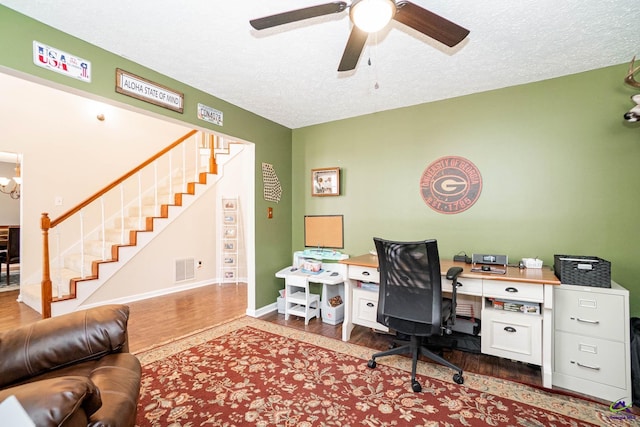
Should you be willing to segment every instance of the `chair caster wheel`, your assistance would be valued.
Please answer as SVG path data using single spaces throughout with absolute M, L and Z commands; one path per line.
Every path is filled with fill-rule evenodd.
M 453 377 L 453 381 L 458 384 L 462 384 L 464 383 L 464 379 L 462 375 L 458 373 L 455 373 Z
M 413 380 L 412 383 L 412 390 L 417 393 L 422 391 L 422 388 L 419 382 L 415 380 Z
M 368 361 L 367 366 L 372 369 L 375 368 L 376 368 L 377 365 L 375 360 L 372 359 Z

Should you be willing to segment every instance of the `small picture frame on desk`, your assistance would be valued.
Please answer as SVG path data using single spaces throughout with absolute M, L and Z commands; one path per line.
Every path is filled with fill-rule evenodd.
M 332 167 L 328 168 L 312 169 L 312 196 L 340 196 L 340 167 Z

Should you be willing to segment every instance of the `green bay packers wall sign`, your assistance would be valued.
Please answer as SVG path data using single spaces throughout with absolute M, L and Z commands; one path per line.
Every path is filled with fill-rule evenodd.
M 445 214 L 457 214 L 470 208 L 479 198 L 482 188 L 482 179 L 479 169 L 470 161 L 462 157 L 454 156 L 446 156 L 436 160 L 429 165 L 422 174 L 420 181 L 420 192 L 425 203 L 433 210 Z

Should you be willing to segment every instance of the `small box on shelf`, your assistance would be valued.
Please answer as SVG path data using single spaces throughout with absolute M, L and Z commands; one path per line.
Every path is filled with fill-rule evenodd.
M 519 312 L 527 314 L 540 314 L 540 304 L 538 303 L 508 300 L 491 299 L 493 308 L 497 310 L 502 310 L 514 312 Z

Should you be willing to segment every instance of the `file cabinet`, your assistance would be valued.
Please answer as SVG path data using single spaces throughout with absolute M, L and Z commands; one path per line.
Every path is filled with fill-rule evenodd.
M 563 284 L 554 288 L 554 336 L 553 385 L 597 397 L 612 402 L 620 400 L 630 403 L 632 394 L 630 361 L 629 294 L 627 290 L 613 281 L 611 288 L 598 288 Z

